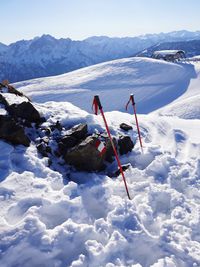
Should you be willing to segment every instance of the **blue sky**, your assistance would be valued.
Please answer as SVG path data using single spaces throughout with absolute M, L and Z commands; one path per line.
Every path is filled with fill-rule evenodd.
M 200 30 L 200 0 L 0 0 L 1 19 L 0 36 L 0 42 L 8 44 L 17 40 L 24 39 L 28 39 L 45 34 L 50 34 L 58 38 L 64 38 L 68 37 L 77 40 L 81 40 L 90 36 L 97 35 L 117 36 L 121 37 L 126 36 L 134 36 L 149 33 L 153 33 L 166 32 L 185 29 L 193 31 Z

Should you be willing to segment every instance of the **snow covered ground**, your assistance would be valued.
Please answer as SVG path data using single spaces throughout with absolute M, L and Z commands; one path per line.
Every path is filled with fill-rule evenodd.
M 68 101 L 86 111 L 91 112 L 91 103 L 94 95 L 97 94 L 101 97 L 103 106 L 105 111 L 109 111 L 116 110 L 125 111 L 125 106 L 128 100 L 130 93 L 134 93 L 137 101 L 137 108 L 139 113 L 148 113 L 164 106 L 170 103 L 186 92 L 192 78 L 196 78 L 196 72 L 193 64 L 175 64 L 148 58 L 140 58 L 138 57 L 112 61 L 85 68 L 62 75 L 52 77 L 36 79 L 17 83 L 16 87 L 21 90 L 34 101 L 41 103 L 48 101 Z
M 199 88 L 200 82 L 200 62 L 196 62 L 195 67 L 195 75 L 194 79 L 191 80 L 189 86 L 184 94 L 183 94 L 177 99 L 176 99 L 171 103 L 163 108 L 161 108 L 158 112 L 163 115 L 178 116 L 187 119 L 200 119 L 200 86 Z
M 58 120 L 65 126 L 86 122 L 91 130 L 104 128 L 101 117 L 90 113 L 92 98 L 97 92 L 101 97 L 112 135 L 120 135 L 119 123 L 124 122 L 132 125 L 134 129 L 128 133 L 134 140 L 138 138 L 133 115 L 123 112 L 130 93 L 134 93 L 138 103 L 137 108 L 142 114 L 138 116 L 144 147 L 144 155 L 140 152 L 139 141 L 132 152 L 121 157 L 122 164 L 131 163 L 130 167 L 125 173 L 130 193 L 132 199 L 128 201 L 121 176 L 112 179 L 103 174 L 72 171 L 68 166 L 63 166 L 61 173 L 48 167 L 48 160 L 39 156 L 33 143 L 27 148 L 20 146 L 13 146 L 0 140 L 0 170 L 0 266 L 10 267 L 19 266 L 27 267 L 32 266 L 64 267 L 69 266 L 78 267 L 112 267 L 117 266 L 148 267 L 195 267 L 200 266 L 200 142 L 199 134 L 200 130 L 199 90 L 200 86 L 199 74 L 200 68 L 199 63 L 180 65 L 148 59 L 137 58 L 120 60 L 94 66 L 56 77 L 32 80 L 17 84 L 18 88 L 39 103 L 35 106 L 47 118 L 49 125 Z M 74 103 L 81 109 L 65 101 Z

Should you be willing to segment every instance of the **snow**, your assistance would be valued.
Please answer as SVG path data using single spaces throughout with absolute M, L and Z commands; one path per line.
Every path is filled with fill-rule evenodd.
M 49 168 L 47 158 L 39 156 L 33 143 L 27 148 L 20 146 L 13 146 L 1 140 L 0 169 L 0 258 L 1 266 L 11 267 L 16 266 L 80 267 L 87 266 L 97 267 L 101 266 L 112 267 L 116 266 L 153 267 L 179 267 L 200 266 L 200 196 L 200 142 L 199 135 L 200 127 L 198 103 L 199 99 L 199 64 L 175 64 L 140 58 L 134 59 L 130 58 L 94 66 L 60 76 L 31 80 L 16 84 L 17 88 L 37 102 L 36 107 L 47 119 L 46 126 L 59 120 L 66 128 L 82 122 L 88 123 L 89 131 L 105 129 L 100 115 L 96 116 L 91 113 L 92 96 L 98 92 L 101 97 L 107 120 L 113 136 L 117 136 L 122 133 L 119 126 L 122 122 L 133 125 L 133 130 L 128 133 L 134 140 L 138 138 L 134 117 L 130 108 L 130 114 L 123 112 L 130 93 L 134 89 L 137 107 L 141 112 L 138 116 L 144 149 L 142 155 L 138 141 L 132 153 L 121 156 L 121 164 L 131 164 L 125 173 L 131 197 L 128 201 L 121 176 L 112 179 L 102 173 L 88 173 L 75 171 L 68 166 L 62 166 L 61 170 Z M 116 169 L 116 161 L 109 168 Z
M 191 43 L 188 47 L 186 41 L 191 40 L 198 40 L 200 37 L 200 32 L 177 31 L 177 32 L 154 34 L 147 34 L 142 36 L 121 38 L 115 37 L 111 38 L 104 36 L 94 36 L 81 41 L 77 41 L 66 38 L 57 39 L 47 34 L 34 38 L 31 40 L 24 40 L 18 41 L 9 45 L 0 44 L 0 60 L 1 64 L 0 75 L 0 80 L 6 77 L 12 82 L 25 80 L 35 78 L 55 75 L 63 73 L 102 62 L 131 56 L 139 53 L 145 49 L 159 43 L 168 42 L 181 41 L 185 42 L 186 47 L 186 51 L 190 52 L 191 56 L 198 55 L 198 50 L 191 49 Z
M 200 86 L 199 88 L 200 80 L 200 63 L 196 61 L 194 71 L 195 69 L 195 75 L 193 79 L 191 80 L 189 85 L 185 93 L 168 105 L 164 107 L 157 111 L 155 112 L 158 112 L 163 115 L 178 116 L 182 118 L 189 119 L 200 119 L 200 107 L 199 103 L 200 99 Z
M 175 64 L 153 59 L 143 58 L 136 58 L 130 58 L 112 61 L 85 68 L 62 75 L 52 77 L 36 79 L 18 83 L 16 85 L 19 90 L 21 90 L 34 101 L 41 103 L 48 101 L 68 101 L 86 111 L 91 112 L 91 103 L 94 95 L 98 94 L 101 98 L 103 107 L 105 111 L 109 111 L 116 110 L 125 111 L 125 106 L 131 93 L 135 94 L 137 105 L 137 109 L 139 113 L 148 113 L 164 106 L 183 94 L 187 89 L 191 79 L 195 77 L 196 73 L 193 66 L 189 64 Z
M 6 115 L 7 113 L 4 108 L 0 105 L 0 115 Z

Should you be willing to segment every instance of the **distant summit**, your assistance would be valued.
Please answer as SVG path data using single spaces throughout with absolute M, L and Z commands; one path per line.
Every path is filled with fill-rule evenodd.
M 45 34 L 40 37 L 36 37 L 31 40 L 23 40 L 7 45 L 0 43 L 0 80 L 8 79 L 12 82 L 20 81 L 35 78 L 61 74 L 84 67 L 103 62 L 116 59 L 133 56 L 144 50 L 148 51 L 149 47 L 157 46 L 167 42 L 173 43 L 180 42 L 184 43 L 192 40 L 198 42 L 200 39 L 200 31 L 193 32 L 185 31 L 175 31 L 170 33 L 148 34 L 136 37 L 111 38 L 104 36 L 94 36 L 81 41 L 74 41 L 69 38 L 65 38 L 57 39 L 48 34 Z M 195 47 L 193 53 L 195 55 L 199 54 L 199 50 L 195 51 Z M 182 49 L 187 51 L 187 49 L 180 47 L 172 49 Z M 162 49 L 171 49 L 171 47 L 167 48 Z

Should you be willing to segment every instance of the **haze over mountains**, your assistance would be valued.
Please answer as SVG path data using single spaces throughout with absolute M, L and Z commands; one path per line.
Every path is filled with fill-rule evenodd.
M 175 31 L 175 32 L 155 34 L 149 34 L 137 37 L 111 38 L 103 36 L 99 37 L 91 37 L 81 41 L 74 41 L 68 38 L 64 39 L 57 39 L 49 35 L 45 35 L 29 40 L 23 40 L 7 45 L 0 43 L 0 80 L 4 79 L 8 79 L 12 82 L 20 81 L 35 78 L 61 74 L 84 67 L 103 62 L 116 59 L 133 56 L 150 47 L 154 47 L 156 48 L 162 47 L 162 43 L 167 43 L 167 47 L 179 47 L 179 43 L 187 52 L 189 51 L 191 55 L 196 55 L 200 54 L 200 31 L 193 32 L 185 31 Z M 194 43 L 199 48 L 191 51 Z
M 138 52 L 138 56 L 141 56 L 150 57 L 154 51 L 163 50 L 182 50 L 186 51 L 186 56 L 188 57 L 192 57 L 198 55 L 200 55 L 200 40 L 188 40 L 190 41 L 185 41 L 169 42 L 159 43 L 150 47 L 139 53 Z

